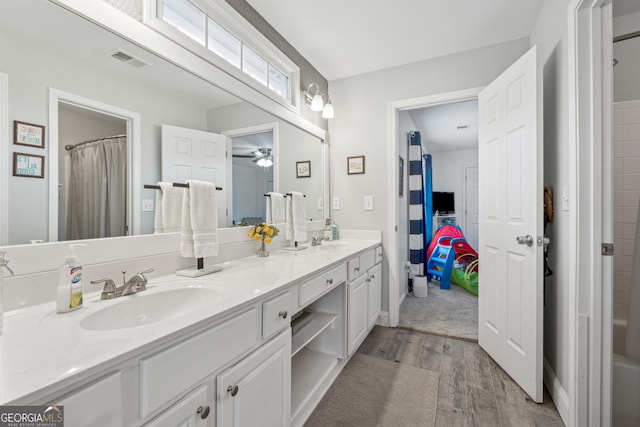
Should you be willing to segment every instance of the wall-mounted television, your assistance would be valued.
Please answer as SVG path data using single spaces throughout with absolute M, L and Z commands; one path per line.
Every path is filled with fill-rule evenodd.
M 451 214 L 455 213 L 454 192 L 433 192 L 433 211 L 435 215 L 436 210 L 440 215 L 447 214 Z

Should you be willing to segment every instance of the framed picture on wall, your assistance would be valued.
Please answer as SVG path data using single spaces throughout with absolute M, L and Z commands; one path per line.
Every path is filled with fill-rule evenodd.
M 348 157 L 348 175 L 355 174 L 365 174 L 365 156 L 363 155 L 359 156 Z
M 296 177 L 299 178 L 311 177 L 311 172 L 310 161 L 298 161 L 300 162 L 296 162 Z
M 41 148 L 45 148 L 45 127 L 40 125 L 17 121 L 14 121 L 14 144 L 32 147 Z
M 399 158 L 399 196 L 401 197 L 403 196 L 404 184 L 404 160 L 400 155 Z
M 13 176 L 21 177 L 44 178 L 44 156 L 21 153 L 15 152 L 13 162 Z

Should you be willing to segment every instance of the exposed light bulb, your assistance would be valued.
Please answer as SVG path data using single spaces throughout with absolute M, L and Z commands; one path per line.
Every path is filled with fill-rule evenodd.
M 265 158 L 264 166 L 265 168 L 269 167 L 273 165 L 273 161 L 271 159 L 267 158 L 266 160 Z

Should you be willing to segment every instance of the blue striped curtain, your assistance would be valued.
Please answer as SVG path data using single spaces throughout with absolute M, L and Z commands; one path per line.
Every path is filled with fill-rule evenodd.
M 409 237 L 410 261 L 414 273 L 420 275 L 424 274 L 425 240 L 424 205 L 423 174 L 423 158 L 420 133 L 412 130 L 409 134 Z

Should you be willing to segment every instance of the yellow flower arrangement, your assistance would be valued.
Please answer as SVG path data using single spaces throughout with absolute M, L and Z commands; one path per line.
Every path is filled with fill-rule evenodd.
M 271 243 L 274 237 L 278 235 L 279 229 L 276 227 L 263 222 L 264 223 L 259 223 L 253 226 L 248 233 L 248 237 L 252 238 L 257 241 L 261 240 L 266 243 Z

